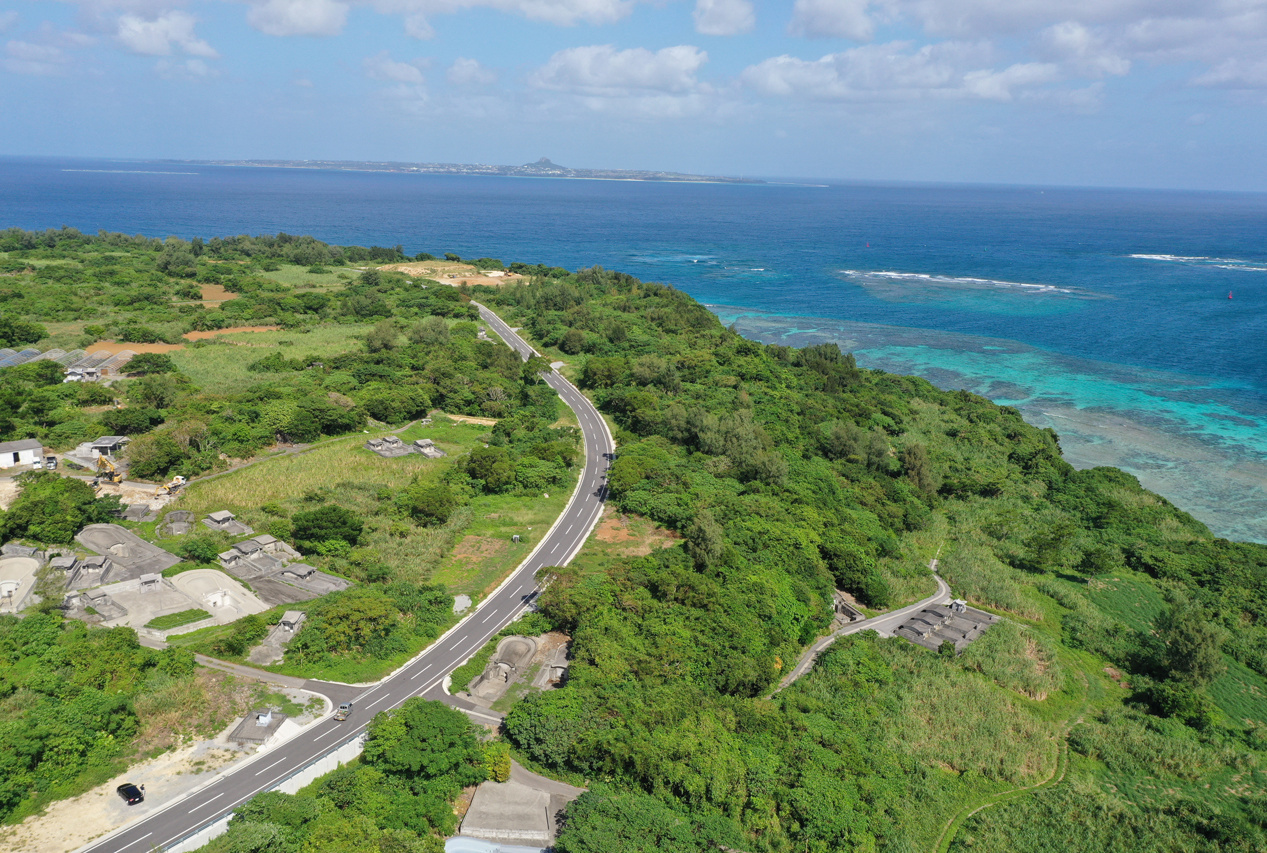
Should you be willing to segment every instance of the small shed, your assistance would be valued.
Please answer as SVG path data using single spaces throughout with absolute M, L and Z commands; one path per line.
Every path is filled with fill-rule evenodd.
M 284 613 L 279 623 L 280 627 L 293 633 L 298 629 L 306 617 L 305 611 L 291 610 Z
M 43 458 L 43 446 L 41 441 L 37 439 L 25 439 L 16 441 L 0 442 L 0 468 L 8 468 L 23 465 L 31 465 Z
M 91 452 L 97 456 L 103 456 L 112 457 L 121 450 L 126 444 L 130 442 L 130 438 L 123 436 L 102 436 L 95 440 L 91 445 Z

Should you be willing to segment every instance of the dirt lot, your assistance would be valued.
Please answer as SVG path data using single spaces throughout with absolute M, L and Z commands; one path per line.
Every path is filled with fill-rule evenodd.
M 414 277 L 425 277 L 447 284 L 496 285 L 520 281 L 524 277 L 510 272 L 503 275 L 489 275 L 468 264 L 436 260 L 385 265 L 378 269 L 400 271 Z
M 660 527 L 647 519 L 621 514 L 609 504 L 604 509 L 602 517 L 593 534 L 601 542 L 624 547 L 620 549 L 622 554 L 630 556 L 644 556 L 677 543 L 682 537 L 678 534 Z

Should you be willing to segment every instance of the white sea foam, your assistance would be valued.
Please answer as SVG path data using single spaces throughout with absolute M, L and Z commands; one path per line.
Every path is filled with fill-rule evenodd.
M 840 270 L 840 274 L 849 278 L 874 282 L 878 280 L 899 283 L 908 282 L 913 284 L 954 289 L 993 289 L 1031 294 L 1056 294 L 1081 298 L 1098 298 L 1097 294 L 1076 288 L 1061 287 L 1047 284 L 1019 282 L 972 277 L 963 277 L 881 270 L 872 271 L 850 270 Z
M 1135 259 L 1149 260 L 1184 264 L 1194 266 L 1202 266 L 1223 269 L 1244 271 L 1267 272 L 1267 266 L 1263 266 L 1261 261 L 1251 261 L 1242 259 L 1201 256 L 1184 256 L 1165 254 L 1132 254 L 1127 257 Z

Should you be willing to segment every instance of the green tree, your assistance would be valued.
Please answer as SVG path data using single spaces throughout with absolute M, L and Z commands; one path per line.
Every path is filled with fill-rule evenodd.
M 448 520 L 458 504 L 457 498 L 447 484 L 440 482 L 419 482 L 409 486 L 398 496 L 398 505 L 414 520 L 428 526 L 442 524 Z
M 482 781 L 485 777 L 483 754 L 474 725 L 460 712 L 441 703 L 416 697 L 408 700 L 398 708 L 378 715 L 369 725 L 363 760 L 369 765 L 387 773 L 427 779 L 444 779 L 459 788 Z
M 175 372 L 177 368 L 170 355 L 163 353 L 153 353 L 143 352 L 136 355 L 127 363 L 126 367 L 129 374 L 135 375 L 158 374 Z
M 1227 636 L 1225 631 L 1215 623 L 1209 613 L 1185 596 L 1173 602 L 1169 608 L 1161 613 L 1155 621 L 1156 634 L 1161 648 L 1159 666 L 1171 679 L 1199 689 L 1209 684 L 1226 670 L 1221 648 Z
M 339 540 L 354 546 L 359 540 L 364 527 L 364 521 L 352 511 L 336 505 L 328 504 L 313 510 L 297 512 L 291 518 L 292 529 L 295 543 L 299 548 L 309 551 L 316 551 L 320 543 L 332 540 Z

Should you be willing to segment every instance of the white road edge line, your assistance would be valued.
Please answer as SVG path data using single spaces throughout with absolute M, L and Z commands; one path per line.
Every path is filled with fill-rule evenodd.
M 223 792 L 209 799 L 200 805 L 187 810 L 191 813 L 207 806 L 224 795 Z

